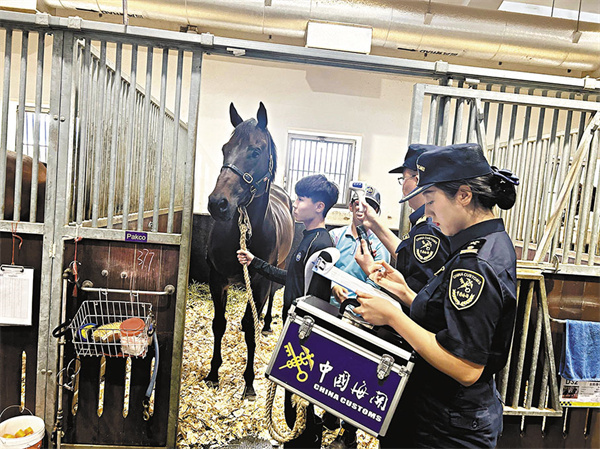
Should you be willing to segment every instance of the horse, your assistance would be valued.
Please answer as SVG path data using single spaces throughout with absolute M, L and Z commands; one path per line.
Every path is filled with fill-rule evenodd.
M 240 233 L 238 225 L 239 213 L 238 207 L 245 205 L 251 226 L 251 235 L 247 242 L 248 250 L 258 257 L 282 268 L 293 241 L 294 228 L 291 199 L 282 188 L 272 184 L 277 167 L 277 157 L 276 148 L 271 135 L 267 128 L 267 111 L 261 101 L 256 119 L 242 120 L 232 102 L 229 109 L 231 123 L 235 128 L 228 142 L 222 146 L 223 164 L 214 189 L 209 197 L 208 210 L 216 222 L 208 238 L 207 259 L 209 267 L 209 286 L 214 306 L 214 316 L 212 327 L 214 338 L 214 348 L 210 371 L 205 380 L 210 387 L 218 387 L 218 370 L 222 363 L 221 352 L 221 341 L 226 328 L 225 311 L 228 285 L 243 283 L 243 270 L 235 252 L 239 249 Z M 255 399 L 256 395 L 253 385 L 254 377 L 255 334 L 251 309 L 248 303 L 242 322 L 247 348 L 247 363 L 244 373 L 244 398 Z M 274 291 L 271 281 L 257 274 L 251 274 L 251 285 L 254 303 L 259 314 Z
M 21 221 L 30 221 L 32 179 L 33 173 L 33 158 L 23 154 L 22 161 L 21 206 L 20 207 L 20 218 L 14 217 L 14 196 L 17 159 L 16 151 L 7 151 L 6 156 L 6 176 L 4 206 L 4 217 L 6 220 Z M 36 214 L 35 221 L 40 222 L 44 221 L 45 194 L 46 182 L 46 166 L 40 162 L 38 164 L 38 184 L 37 203 L 35 206 Z

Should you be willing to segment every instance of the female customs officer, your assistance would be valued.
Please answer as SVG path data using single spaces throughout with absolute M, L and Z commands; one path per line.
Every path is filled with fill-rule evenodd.
M 516 258 L 514 248 L 501 219 L 495 218 L 492 208 L 496 205 L 506 210 L 514 205 L 518 180 L 511 172 L 490 167 L 478 144 L 459 144 L 426 152 L 417 159 L 419 174 L 418 187 L 403 200 L 423 192 L 426 200 L 426 212 L 450 238 L 450 258 L 419 293 L 410 289 L 402 275 L 388 265 L 385 270 L 373 270 L 370 276 L 373 280 L 411 305 L 410 318 L 398 307 L 385 300 L 364 294 L 357 296 L 361 306 L 354 310 L 375 325 L 391 325 L 420 355 L 408 385 L 414 395 L 411 426 L 403 426 L 404 434 L 394 436 L 402 446 L 429 447 L 495 447 L 502 427 L 502 405 L 497 395 L 493 377 L 506 363 L 513 331 L 516 306 Z

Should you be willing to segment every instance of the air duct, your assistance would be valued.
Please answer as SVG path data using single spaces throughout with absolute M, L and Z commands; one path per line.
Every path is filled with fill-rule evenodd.
M 198 26 L 199 31 L 210 31 L 222 36 L 229 32 L 304 40 L 308 21 L 320 21 L 342 23 L 371 27 L 373 53 L 377 53 L 378 47 L 397 52 L 398 56 L 407 57 L 414 52 L 425 53 L 439 59 L 460 58 L 490 62 L 500 62 L 576 71 L 595 77 L 600 76 L 600 24 L 580 22 L 577 42 L 573 37 L 575 22 L 571 20 L 527 15 L 508 12 L 417 1 L 370 0 L 127 0 L 129 16 Z M 122 0 L 41 0 L 46 6 L 60 10 L 83 10 L 114 14 L 122 14 Z

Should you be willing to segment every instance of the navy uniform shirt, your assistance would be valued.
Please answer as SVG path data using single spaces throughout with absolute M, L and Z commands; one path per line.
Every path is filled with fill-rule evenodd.
M 287 270 L 283 270 L 269 264 L 263 260 L 255 257 L 249 267 L 269 279 L 284 285 L 284 300 L 282 316 L 284 322 L 287 317 L 287 313 L 293 301 L 297 298 L 305 295 L 305 283 L 304 270 L 306 262 L 312 254 L 325 248 L 334 246 L 329 233 L 325 228 L 318 228 L 316 229 L 303 231 L 303 238 L 298 247 L 292 254 Z M 307 293 L 325 300 L 328 302 L 331 294 L 331 282 L 327 279 L 319 275 L 313 276 Z
M 450 237 L 451 253 L 449 259 L 424 289 L 419 292 L 412 303 L 410 315 L 415 322 L 434 334 L 438 343 L 452 354 L 485 367 L 479 379 L 471 386 L 464 386 L 423 360 L 418 360 L 411 376 L 416 405 L 414 409 L 416 441 L 435 447 L 463 446 L 493 447 L 502 424 L 502 406 L 497 397 L 492 376 L 504 367 L 509 352 L 516 310 L 516 257 L 513 244 L 505 231 L 502 219 L 492 219 L 472 226 Z
M 408 234 L 404 236 L 396 251 L 397 260 L 396 267 L 403 275 L 409 287 L 415 292 L 419 292 L 433 276 L 435 272 L 443 266 L 449 255 L 449 240 L 432 221 L 430 217 L 425 217 L 425 204 L 410 214 L 411 229 Z

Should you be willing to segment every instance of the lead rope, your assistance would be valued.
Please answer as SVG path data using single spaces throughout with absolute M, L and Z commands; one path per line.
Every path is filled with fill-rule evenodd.
M 296 418 L 294 427 L 291 431 L 287 426 L 283 430 L 273 419 L 273 406 L 277 385 L 272 381 L 267 392 L 266 411 L 267 425 L 271 435 L 274 439 L 281 443 L 285 443 L 290 441 L 298 436 L 305 430 L 308 402 L 296 395 L 292 395 L 292 402 L 296 408 Z M 259 322 L 255 304 L 253 300 L 249 271 L 247 266 L 243 264 L 243 272 L 246 289 L 246 297 L 252 311 L 254 323 L 256 348 L 258 348 L 260 340 Z M 238 224 L 240 232 L 240 248 L 246 252 L 247 246 L 246 241 L 248 232 L 251 236 L 251 224 L 245 207 L 241 205 L 238 209 L 239 215 Z
M 258 350 L 260 340 L 260 335 L 258 314 L 256 308 L 253 298 L 249 273 L 247 265 L 243 265 L 243 272 L 245 283 L 247 301 L 251 308 L 254 323 L 255 339 L 255 343 Z M 240 248 L 245 251 L 247 251 L 246 237 L 249 232 L 251 236 L 251 224 L 245 207 L 241 205 L 238 209 L 239 214 L 238 223 L 240 234 Z

